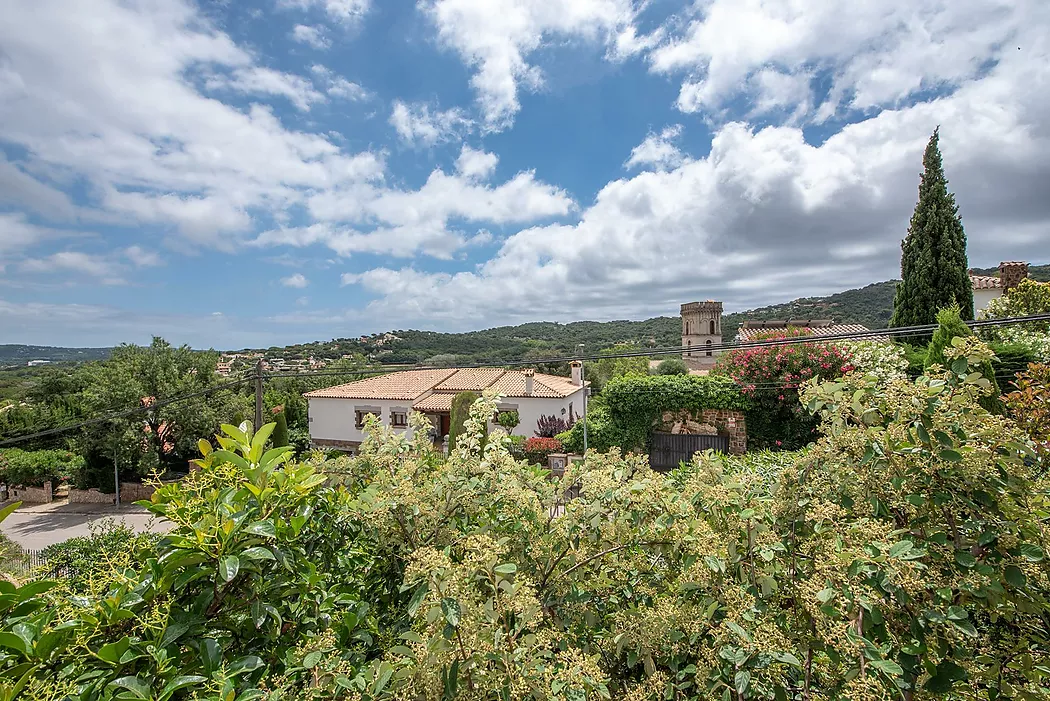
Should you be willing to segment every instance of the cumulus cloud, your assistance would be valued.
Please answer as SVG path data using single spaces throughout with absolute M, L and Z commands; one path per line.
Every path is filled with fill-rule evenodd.
M 291 33 L 292 39 L 297 42 L 306 44 L 318 50 L 323 50 L 330 47 L 330 42 L 327 37 L 323 27 L 318 25 L 308 25 L 298 24 L 293 29 Z
M 659 134 L 649 133 L 645 140 L 638 146 L 633 149 L 625 164 L 625 168 L 652 166 L 659 170 L 677 166 L 683 162 L 684 157 L 674 142 L 682 133 L 682 125 L 676 124 L 664 128 Z
M 77 251 L 60 251 L 44 258 L 30 258 L 23 261 L 20 267 L 22 272 L 34 274 L 46 274 L 56 276 L 53 282 L 66 282 L 65 276 L 71 273 L 88 277 L 99 283 L 107 285 L 122 285 L 127 283 L 123 276 L 125 271 L 113 256 L 94 254 Z
M 205 82 L 206 88 L 214 91 L 229 90 L 246 94 L 281 96 L 288 99 L 297 109 L 308 112 L 313 104 L 325 101 L 324 95 L 315 89 L 312 82 L 303 77 L 257 66 L 246 68 L 238 68 L 228 75 L 210 75 Z
M 940 123 L 945 167 L 962 208 L 971 260 L 1036 259 L 1043 254 L 1050 208 L 1043 189 L 1045 164 L 1050 158 L 1050 32 L 1044 27 L 1031 27 L 1019 42 L 1030 50 L 1005 57 L 991 72 L 948 95 L 882 113 L 844 128 L 819 144 L 807 143 L 801 128 L 786 126 L 753 127 L 736 121 L 717 129 L 708 156 L 607 184 L 575 223 L 528 227 L 506 239 L 496 255 L 475 269 L 430 274 L 413 267 L 382 267 L 354 274 L 347 281 L 378 297 L 369 310 L 396 325 L 411 323 L 413 313 L 404 300 L 427 300 L 416 319 L 458 327 L 536 319 L 622 318 L 675 313 L 678 304 L 691 299 L 718 297 L 734 310 L 778 301 L 769 292 L 776 289 L 783 299 L 837 291 L 898 274 L 899 248 L 915 199 L 923 147 L 934 127 Z
M 135 265 L 139 267 L 152 267 L 162 265 L 162 261 L 160 257 L 156 252 L 147 250 L 137 245 L 133 245 L 124 250 L 124 256 Z
M 424 103 L 408 104 L 395 99 L 389 121 L 404 142 L 414 145 L 431 146 L 459 138 L 473 128 L 473 122 L 462 110 L 455 108 L 443 111 L 437 110 L 432 111 L 429 105 Z
M 821 119 L 833 116 L 841 107 L 863 110 L 875 107 L 892 107 L 923 90 L 955 87 L 980 75 L 987 65 L 1017 47 L 1012 39 L 1029 21 L 1050 21 L 1046 5 L 1035 0 L 1004 2 L 930 0 L 919 4 L 910 0 L 862 0 L 845 7 L 829 0 L 805 0 L 789 4 L 759 0 L 695 0 L 687 14 L 689 22 L 669 21 L 664 41 L 647 55 L 654 71 L 685 75 L 677 105 L 684 112 L 719 112 L 744 90 L 757 88 L 760 104 L 781 106 L 786 96 L 792 105 L 805 105 L 810 99 L 811 79 L 826 75 L 831 87 L 818 112 Z
M 535 90 L 543 85 L 543 73 L 527 59 L 549 39 L 573 39 L 598 43 L 609 47 L 615 55 L 625 55 L 642 50 L 651 43 L 638 36 L 632 22 L 639 8 L 630 0 L 419 0 L 418 5 L 434 23 L 441 42 L 458 53 L 475 71 L 471 80 L 487 129 L 500 130 L 509 126 L 520 108 L 519 89 Z
M 467 178 L 487 179 L 495 169 L 499 160 L 496 154 L 474 149 L 464 144 L 456 163 L 457 172 Z
M 345 25 L 352 25 L 359 22 L 369 11 L 373 0 L 278 0 L 279 5 L 288 8 L 296 8 L 302 10 L 318 9 L 324 11 L 328 17 Z
M 301 289 L 307 287 L 309 283 L 306 277 L 300 273 L 296 273 L 290 276 L 286 277 L 280 279 L 281 284 L 286 287 Z

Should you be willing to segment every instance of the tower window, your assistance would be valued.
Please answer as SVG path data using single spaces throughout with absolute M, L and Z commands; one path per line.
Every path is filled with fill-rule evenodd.
M 712 354 L 711 348 L 712 342 L 709 338 L 706 342 L 707 349 L 706 354 L 709 358 Z

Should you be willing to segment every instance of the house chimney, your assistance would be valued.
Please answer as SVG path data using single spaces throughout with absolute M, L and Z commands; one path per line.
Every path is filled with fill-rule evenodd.
M 532 396 L 534 391 L 534 381 L 535 369 L 525 369 L 523 372 L 525 380 L 525 396 Z
M 581 361 L 572 361 L 571 366 L 571 383 L 578 386 L 583 386 L 583 365 Z
M 999 267 L 1000 286 L 1005 292 L 1018 286 L 1022 280 L 1028 277 L 1028 264 L 1025 262 L 1000 262 Z

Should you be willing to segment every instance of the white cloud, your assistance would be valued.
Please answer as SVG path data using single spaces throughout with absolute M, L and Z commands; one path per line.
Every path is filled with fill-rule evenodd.
M 325 34 L 324 27 L 317 25 L 308 25 L 298 24 L 293 29 L 291 35 L 292 39 L 297 42 L 306 44 L 318 50 L 323 50 L 330 47 L 330 42 Z
M 72 233 L 48 228 L 31 223 L 23 213 L 8 213 L 0 212 L 0 262 L 3 255 L 19 252 L 30 248 L 46 240 L 63 236 L 68 236 Z
M 495 169 L 499 160 L 497 154 L 474 149 L 464 144 L 456 163 L 457 172 L 467 178 L 487 179 Z
M 107 285 L 122 285 L 127 283 L 123 276 L 125 269 L 110 256 L 93 254 L 76 251 L 60 251 L 44 258 L 32 258 L 24 260 L 20 266 L 22 273 L 47 274 L 55 276 L 54 282 L 66 282 L 64 273 L 74 273 L 94 278 L 97 282 Z
M 431 146 L 459 138 L 473 127 L 473 122 L 460 109 L 455 108 L 444 111 L 436 110 L 432 112 L 429 106 L 424 103 L 408 104 L 395 99 L 389 121 L 401 139 L 407 143 L 415 145 Z
M 316 8 L 325 11 L 330 18 L 347 25 L 358 23 L 371 9 L 372 0 L 277 0 L 280 6 L 305 10 Z
M 281 279 L 280 281 L 283 286 L 300 289 L 307 287 L 310 282 L 300 273 L 296 273 L 292 275 Z
M 318 79 L 324 83 L 327 94 L 332 97 L 356 101 L 362 101 L 370 99 L 371 95 L 365 88 L 338 75 L 323 65 L 314 63 L 310 70 Z
M 124 250 L 124 256 L 135 265 L 139 267 L 152 267 L 162 265 L 163 263 L 160 257 L 156 252 L 147 250 L 137 245 L 133 245 Z
M 629 169 L 637 167 L 654 166 L 657 170 L 675 167 L 683 163 L 684 157 L 674 142 L 682 133 L 682 125 L 676 124 L 664 128 L 659 134 L 649 133 L 643 142 L 632 150 L 630 156 L 624 165 Z
M 979 75 L 988 63 L 1017 48 L 1012 38 L 1029 22 L 1050 22 L 1046 5 L 1037 1 L 933 0 L 917 3 L 910 0 L 859 0 L 846 7 L 832 0 L 801 0 L 789 4 L 767 0 L 695 0 L 689 11 L 693 19 L 683 24 L 674 20 L 667 25 L 666 40 L 648 56 L 655 71 L 687 74 L 677 104 L 684 112 L 705 111 L 717 113 L 749 84 L 759 83 L 759 102 L 786 108 L 789 114 L 799 105 L 808 109 L 809 79 L 821 71 L 831 79 L 831 92 L 819 110 L 821 119 L 833 115 L 843 105 L 855 109 L 892 106 L 924 89 L 957 86 Z
M 189 239 L 194 246 L 231 248 L 251 225 L 256 211 L 278 218 L 289 208 L 303 202 L 306 194 L 381 177 L 384 165 L 376 153 L 347 153 L 325 136 L 287 129 L 270 108 L 256 103 L 245 111 L 200 93 L 199 85 L 218 80 L 224 90 L 290 100 L 304 108 L 326 98 L 305 79 L 255 65 L 253 57 L 212 25 L 187 0 L 152 0 L 148 3 L 99 0 L 91 4 L 41 0 L 6 6 L 0 36 L 5 55 L 0 73 L 0 139 L 26 154 L 17 168 L 0 164 L 0 179 L 14 183 L 40 210 L 55 204 L 54 216 L 84 215 L 89 206 L 72 212 L 67 198 L 50 190 L 37 173 L 59 173 L 69 181 L 81 180 L 94 217 L 124 224 L 153 223 Z
M 50 220 L 67 220 L 76 216 L 76 208 L 66 194 L 24 172 L 14 163 L 7 160 L 4 154 L 0 151 L 0 203 L 21 207 L 32 211 Z M 4 238 L 0 235 L 0 247 Z
M 543 84 L 542 72 L 527 60 L 547 38 L 574 39 L 608 44 L 613 54 L 626 54 L 640 50 L 649 43 L 638 37 L 632 25 L 637 9 L 633 0 L 418 0 L 418 7 L 429 15 L 436 27 L 441 42 L 458 52 L 463 61 L 475 69 L 471 84 L 477 94 L 486 129 L 499 130 L 509 126 L 520 107 L 518 87 L 535 90 Z
M 325 102 L 325 96 L 314 88 L 312 82 L 300 76 L 257 66 L 247 68 L 238 68 L 228 75 L 210 75 L 205 82 L 205 87 L 213 91 L 230 90 L 244 94 L 271 95 L 287 98 L 300 111 L 309 111 L 313 103 Z
M 712 297 L 723 299 L 729 309 L 743 309 L 779 301 L 769 293 L 775 289 L 783 299 L 837 291 L 898 274 L 899 250 L 915 200 L 923 148 L 933 128 L 940 123 L 945 166 L 960 205 L 969 238 L 969 256 L 974 265 L 1008 259 L 1041 260 L 1050 212 L 1043 185 L 1050 151 L 1050 25 L 1033 25 L 1016 43 L 1024 48 L 1005 58 L 984 77 L 967 83 L 954 94 L 882 113 L 846 127 L 816 145 L 807 142 L 800 127 L 772 126 L 758 130 L 736 121 L 716 129 L 709 155 L 658 171 L 608 183 L 575 223 L 529 227 L 506 238 L 496 256 L 474 269 L 429 274 L 411 266 L 400 269 L 381 267 L 344 278 L 378 297 L 367 311 L 394 326 L 424 322 L 432 326 L 469 328 L 542 318 L 555 320 L 625 318 L 674 313 L 681 302 Z

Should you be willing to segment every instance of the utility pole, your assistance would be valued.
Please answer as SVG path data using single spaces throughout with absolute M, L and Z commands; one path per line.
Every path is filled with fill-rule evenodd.
M 581 383 L 583 390 L 583 439 L 584 455 L 586 455 L 588 448 L 587 404 L 588 390 L 585 378 L 585 365 L 582 359 L 584 344 L 578 344 L 581 358 L 580 362 L 581 378 Z
M 255 416 L 254 431 L 258 431 L 262 427 L 263 417 L 263 360 L 259 359 L 256 364 L 255 378 Z
M 119 438 L 114 441 L 114 450 L 113 454 L 114 464 L 115 503 L 115 507 L 119 508 L 120 504 L 120 493 L 119 470 L 118 455 L 119 457 Z

